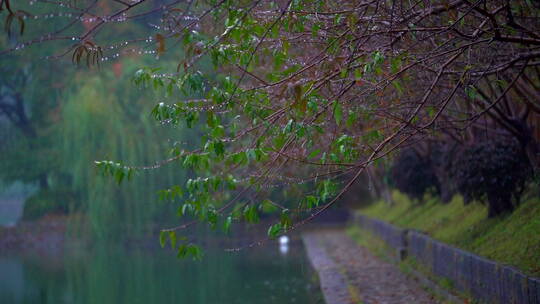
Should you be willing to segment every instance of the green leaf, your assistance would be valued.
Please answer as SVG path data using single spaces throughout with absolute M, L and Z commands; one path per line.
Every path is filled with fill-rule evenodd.
M 223 226 L 223 230 L 225 233 L 229 233 L 232 222 L 232 218 L 233 217 L 229 216 L 225 219 Z
M 283 229 L 285 231 L 292 226 L 292 221 L 290 217 L 290 213 L 288 209 L 283 209 L 280 218 L 280 222 Z
M 222 141 L 218 140 L 213 143 L 213 149 L 216 156 L 220 157 L 224 155 L 225 147 Z
M 349 115 L 347 116 L 346 125 L 347 127 L 351 128 L 357 120 L 358 119 L 358 115 L 356 111 L 349 111 Z
M 323 153 L 320 160 L 321 162 L 321 164 L 325 164 L 326 162 L 326 157 L 327 153 L 325 152 L 323 152 Z
M 166 199 L 167 199 L 168 195 L 168 191 L 166 190 L 160 190 L 156 193 L 158 193 L 159 200 L 162 201 Z
M 201 249 L 197 245 L 191 244 L 183 244 L 178 247 L 177 253 L 177 257 L 180 258 L 186 258 L 191 256 L 193 260 L 199 260 L 202 258 L 203 254 Z
M 187 245 L 183 244 L 179 246 L 177 250 L 177 258 L 185 258 L 187 254 Z
M 217 125 L 212 129 L 211 134 L 214 138 L 219 138 L 224 136 L 225 134 L 225 130 L 223 126 L 221 125 Z
M 232 162 L 232 163 L 240 165 L 244 165 L 248 164 L 249 160 L 248 156 L 246 152 L 247 151 L 243 151 L 230 155 L 230 159 Z
M 215 209 L 211 208 L 209 208 L 207 212 L 207 220 L 210 225 L 213 228 L 211 229 L 215 229 L 216 225 L 218 221 L 218 215 Z
M 175 186 L 172 186 L 170 191 L 171 191 L 172 198 L 179 197 L 183 196 L 183 192 L 182 188 L 178 185 L 173 185 Z
M 320 134 L 324 134 L 324 129 L 321 127 L 317 125 L 313 126 L 313 128 Z
M 201 248 L 195 245 L 191 244 L 187 246 L 187 255 L 189 255 L 191 256 L 193 260 L 201 260 L 203 255 Z
M 192 211 L 193 211 L 193 205 L 190 204 L 190 203 L 186 203 L 182 205 L 181 211 L 181 215 L 184 216 L 188 214 Z
M 337 187 L 335 183 L 330 180 L 324 180 L 317 185 L 318 190 L 321 200 L 321 201 L 325 201 L 332 196 L 335 192 Z
M 243 215 L 242 208 L 242 204 L 236 204 L 231 213 L 232 218 L 236 220 L 241 220 L 241 219 Z
M 164 248 L 166 243 L 167 237 L 167 232 L 162 230 L 161 232 L 160 230 L 160 235 L 159 240 L 161 247 Z
M 391 63 L 391 72 L 394 74 L 398 72 L 402 65 L 402 62 L 400 57 L 394 57 L 396 58 L 392 58 Z
M 340 103 L 336 100 L 334 103 L 333 111 L 334 113 L 334 118 L 336 122 L 337 125 L 340 125 L 342 117 L 342 109 Z
M 174 231 L 169 231 L 169 233 L 168 233 L 171 246 L 172 250 L 173 249 L 176 247 L 176 243 L 177 239 L 176 232 Z
M 392 85 L 395 87 L 398 92 L 398 96 L 404 95 L 403 94 L 404 90 L 399 79 L 395 79 L 397 80 L 392 81 Z
M 371 130 L 366 134 L 362 136 L 364 140 L 365 140 L 368 142 L 373 142 L 382 139 L 382 134 L 377 130 Z
M 319 202 L 319 198 L 311 195 L 307 195 L 305 199 L 306 203 L 306 207 L 310 209 L 314 207 L 318 206 Z
M 319 153 L 320 155 L 321 150 L 319 149 L 317 149 L 313 151 L 308 155 L 308 158 L 313 159 L 311 158 L 315 158 Z
M 265 213 L 272 213 L 277 211 L 279 209 L 268 199 L 266 199 L 262 201 L 261 206 L 261 211 Z
M 217 119 L 213 112 L 207 112 L 207 124 L 209 128 L 213 128 L 218 124 Z
M 249 223 L 257 223 L 259 220 L 257 209 L 255 206 L 251 206 L 249 205 L 245 207 L 243 212 L 244 216 L 244 219 Z
M 319 22 L 315 22 L 312 27 L 311 30 L 312 37 L 314 37 L 314 38 L 318 36 L 319 31 L 321 27 L 321 23 Z
M 286 139 L 286 137 L 282 135 L 277 135 L 279 136 L 275 136 L 273 140 L 273 143 L 276 149 L 281 149 L 285 143 Z
M 470 85 L 465 88 L 465 91 L 467 95 L 470 99 L 476 99 L 477 93 L 476 88 Z
M 281 223 L 277 223 L 275 224 L 270 226 L 267 233 L 270 239 L 274 239 L 282 232 L 283 228 Z
M 362 79 L 363 75 L 363 73 L 361 69 L 355 69 L 354 72 L 354 76 L 356 81 L 360 81 Z
M 286 125 L 283 129 L 283 133 L 290 134 L 294 126 L 294 122 L 293 119 L 290 119 Z
M 255 154 L 255 149 L 248 149 L 246 152 L 246 154 L 248 158 L 248 160 L 256 160 L 257 156 L 256 152 Z

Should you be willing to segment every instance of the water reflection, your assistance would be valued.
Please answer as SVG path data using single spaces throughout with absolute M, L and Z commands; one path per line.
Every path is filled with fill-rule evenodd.
M 285 235 L 284 235 L 279 238 L 279 246 L 280 252 L 282 255 L 286 255 L 288 253 L 289 247 L 289 237 Z
M 35 186 L 17 182 L 4 189 L 0 185 L 0 227 L 14 227 L 21 218 L 23 214 L 24 204 L 26 199 L 33 194 L 36 190 Z
M 27 256 L 2 254 L 0 258 L 0 303 L 187 303 L 323 303 L 313 274 L 308 265 L 301 247 L 298 243 L 287 243 L 287 255 L 279 255 L 275 250 L 270 250 L 275 244 L 236 253 L 229 253 L 219 250 L 209 250 L 202 262 L 179 260 L 172 254 L 160 249 L 130 249 L 120 246 L 96 246 L 89 251 L 83 249 L 66 251 L 61 255 L 53 255 Z

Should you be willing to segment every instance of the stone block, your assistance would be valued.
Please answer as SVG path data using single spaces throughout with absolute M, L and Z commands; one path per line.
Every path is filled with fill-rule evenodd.
M 414 231 L 410 231 L 408 234 L 408 250 L 410 255 L 416 259 L 421 259 L 424 245 L 421 238 L 420 238 L 418 233 Z
M 498 264 L 492 261 L 482 258 L 478 258 L 479 274 L 479 283 L 482 287 L 482 292 L 481 299 L 489 303 L 494 303 L 499 299 L 500 291 L 500 286 L 498 278 Z
M 457 277 L 456 274 L 456 261 L 454 253 L 456 249 L 442 243 L 439 249 L 439 258 L 441 261 L 441 269 L 443 276 L 455 283 Z
M 500 303 L 512 303 L 514 298 L 513 289 L 513 275 L 514 273 L 511 268 L 507 267 L 502 267 L 499 271 L 498 275 L 500 284 L 500 293 L 499 297 L 500 299 Z
M 471 293 L 472 283 L 473 278 L 472 277 L 472 261 L 473 257 L 470 253 L 459 250 L 455 250 L 456 260 L 456 288 L 460 291 L 466 293 Z
M 444 262 L 441 257 L 441 244 L 438 242 L 434 241 L 433 243 L 432 241 L 432 252 L 433 256 L 432 261 L 432 269 L 434 274 L 439 277 L 444 277 L 444 275 L 443 266 Z
M 477 299 L 488 302 L 491 302 L 490 299 L 491 296 L 489 292 L 489 283 L 486 279 L 486 275 L 485 274 L 487 265 L 485 260 L 480 257 L 474 255 L 472 259 L 472 286 L 471 293 L 474 298 Z
M 533 303 L 537 304 L 540 303 L 540 278 L 529 278 L 528 281 L 528 293 L 529 303 Z
M 537 288 L 537 286 L 534 287 L 530 286 L 531 279 L 526 276 L 522 273 L 517 270 L 510 267 L 503 267 L 500 272 L 499 279 L 501 293 L 500 291 L 499 298 L 501 299 L 500 303 L 516 303 L 520 304 L 539 303 L 539 301 L 530 295 L 533 291 L 531 290 Z M 532 297 L 534 301 L 531 300 Z M 534 282 L 534 278 L 532 281 Z
M 524 275 L 524 274 L 516 270 L 512 270 L 514 271 L 514 291 L 516 303 L 519 303 L 530 304 L 529 300 L 528 291 L 528 277 Z

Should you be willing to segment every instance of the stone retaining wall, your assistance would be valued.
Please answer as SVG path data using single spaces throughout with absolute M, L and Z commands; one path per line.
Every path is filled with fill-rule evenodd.
M 495 262 L 465 251 L 455 248 L 433 239 L 425 234 L 414 230 L 402 229 L 388 223 L 361 215 L 356 215 L 356 222 L 362 227 L 384 241 L 388 246 L 396 251 L 399 258 L 409 255 L 438 277 L 449 279 L 455 289 L 485 303 L 514 304 L 540 304 L 540 278 L 529 277 L 511 267 L 501 265 Z

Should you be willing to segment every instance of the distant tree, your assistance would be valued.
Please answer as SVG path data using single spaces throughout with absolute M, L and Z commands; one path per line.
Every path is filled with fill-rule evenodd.
M 28 103 L 25 103 L 23 91 L 30 76 L 28 70 L 24 70 L 11 73 L 11 71 L 3 69 L 0 72 L 8 77 L 3 78 L 0 87 L 0 113 L 26 136 L 31 137 L 36 137 L 36 131 L 28 114 Z
M 433 170 L 434 167 L 429 157 L 424 157 L 420 155 L 413 149 L 409 148 L 401 151 L 400 155 L 395 159 L 391 171 L 392 185 L 397 189 L 415 200 L 420 200 L 423 198 L 424 194 L 430 191 L 435 194 L 440 194 L 440 190 L 441 186 L 438 179 Z
M 487 203 L 489 217 L 494 217 L 513 210 L 519 203 L 527 182 L 531 179 L 533 171 L 529 160 L 517 141 L 498 141 L 482 142 L 465 148 L 458 156 L 452 169 L 452 177 L 456 182 L 458 191 L 464 196 L 466 204 L 471 200 L 476 200 Z
M 156 61 L 154 57 L 138 55 L 124 56 L 105 69 L 89 69 L 85 66 L 75 68 L 71 61 L 45 60 L 45 53 L 61 50 L 54 44 L 40 44 L 35 48 L 26 48 L 3 53 L 0 58 L 0 180 L 2 184 L 21 182 L 39 186 L 38 190 L 25 201 L 24 219 L 34 219 L 50 213 L 82 213 L 87 217 L 79 223 L 89 225 L 93 237 L 120 238 L 128 234 L 134 236 L 152 231 L 154 222 L 169 223 L 176 213 L 172 205 L 150 204 L 159 188 L 173 181 L 183 182 L 188 172 L 167 168 L 148 174 L 120 188 L 115 184 L 105 182 L 92 165 L 95 159 L 108 157 L 132 163 L 146 163 L 168 156 L 169 143 L 188 142 L 187 132 L 174 127 L 161 127 L 148 113 L 153 106 L 147 101 L 156 97 L 165 98 L 162 94 L 156 95 L 152 91 L 137 89 L 130 82 L 131 77 L 138 67 Z M 25 5 L 24 10 L 37 8 L 37 14 L 23 18 L 26 25 L 31 22 L 34 26 L 26 27 L 23 35 L 18 31 L 12 31 L 11 36 L 0 34 L 0 49 L 4 50 L 12 45 L 17 45 L 20 39 L 35 36 L 43 29 L 37 23 L 41 21 L 47 21 L 47 30 L 61 26 L 68 16 L 63 14 L 40 11 L 40 3 L 30 6 L 26 3 L 16 2 L 16 6 Z M 114 32 L 123 36 L 146 34 L 147 29 L 136 23 L 125 23 Z M 18 19 L 14 19 L 12 27 L 18 26 Z
M 9 68 L 3 66 L 0 71 L 3 76 L 0 80 L 0 121 L 5 131 L 1 134 L 0 149 L 5 159 L 9 159 L 12 155 L 21 160 L 34 163 L 34 166 L 25 166 L 16 161 L 3 161 L 0 165 L 0 178 L 9 181 L 23 181 L 29 183 L 38 183 L 41 189 L 49 188 L 48 175 L 58 164 L 56 159 L 57 154 L 50 150 L 50 146 L 46 142 L 48 128 L 51 124 L 48 120 L 48 112 L 54 107 L 51 103 L 55 100 L 44 96 L 36 100 L 35 82 L 30 78 L 38 76 L 33 74 L 31 65 L 19 65 L 15 64 Z M 49 94 L 54 90 L 43 88 L 41 92 L 42 96 Z

